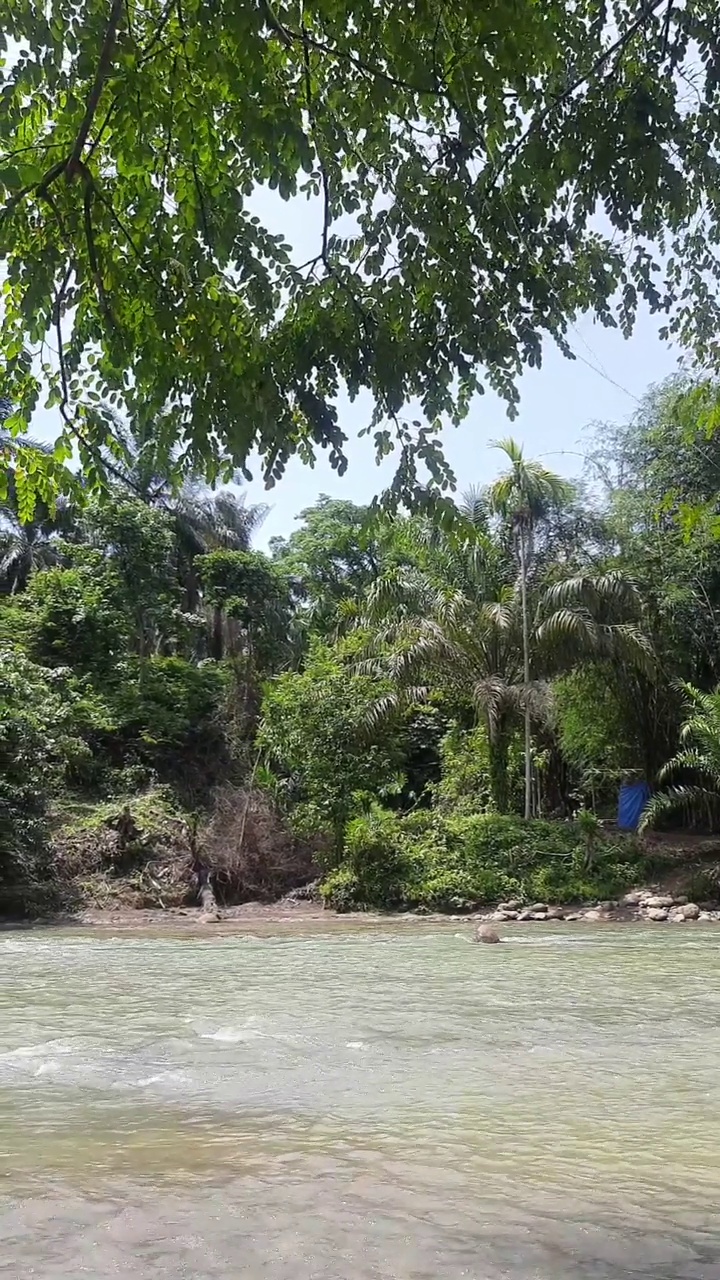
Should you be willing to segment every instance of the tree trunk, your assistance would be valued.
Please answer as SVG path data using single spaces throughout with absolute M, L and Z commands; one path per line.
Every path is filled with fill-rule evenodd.
M 529 699 L 530 671 L 529 636 L 527 601 L 527 569 L 525 535 L 525 527 L 521 525 L 519 543 L 520 561 L 523 651 L 524 692 L 525 778 L 524 816 L 526 820 L 532 816 L 532 802 L 531 723 Z
M 488 733 L 488 753 L 489 759 L 490 789 L 493 802 L 498 814 L 507 814 L 509 809 L 508 759 L 509 755 L 509 742 L 507 734 L 503 728 L 493 734 Z
M 215 606 L 212 612 L 211 645 L 211 655 L 214 660 L 221 661 L 224 655 L 224 634 L 223 615 L 222 611 L 219 607 Z
M 194 872 L 197 884 L 197 897 L 204 913 L 215 918 L 219 918 L 219 911 L 211 880 L 211 875 L 201 856 L 198 838 L 198 826 L 197 819 L 192 819 L 188 828 L 188 836 Z

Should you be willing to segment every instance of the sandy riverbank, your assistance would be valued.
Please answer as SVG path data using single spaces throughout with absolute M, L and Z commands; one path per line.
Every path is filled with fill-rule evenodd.
M 486 911 L 460 915 L 449 915 L 445 913 L 375 912 L 338 913 L 308 901 L 283 900 L 272 904 L 249 903 L 222 909 L 217 918 L 210 917 L 199 908 L 139 909 L 124 908 L 116 910 L 92 908 L 65 915 L 27 920 L 0 920 L 0 930 L 45 928 L 50 927 L 105 929 L 114 933 L 151 930 L 167 930 L 176 933 L 231 933 L 280 925 L 300 924 L 312 927 L 359 927 L 371 925 L 463 924 L 474 925 L 481 921 L 490 921 L 510 931 L 519 924 L 548 922 L 560 928 L 566 923 L 596 925 L 609 924 L 658 924 L 666 921 L 692 925 L 696 923 L 720 923 L 720 912 L 701 911 L 698 921 L 691 915 L 680 920 L 680 907 L 667 906 L 664 919 L 649 916 L 646 908 L 637 903 L 619 903 L 610 907 L 589 906 L 569 906 L 561 912 L 556 908 L 534 911 L 530 921 L 528 912 L 521 912 L 519 921 L 506 913 Z

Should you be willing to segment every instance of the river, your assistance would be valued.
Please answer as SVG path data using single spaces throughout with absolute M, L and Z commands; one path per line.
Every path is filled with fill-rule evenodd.
M 717 1134 L 720 1069 L 720 929 L 700 926 L 531 926 L 508 929 L 504 946 L 471 946 L 471 925 L 300 927 L 195 937 L 42 931 L 0 934 L 0 1271 L 19 1280 L 131 1277 L 135 1280 L 527 1280 L 716 1280 L 720 1272 L 720 1151 Z

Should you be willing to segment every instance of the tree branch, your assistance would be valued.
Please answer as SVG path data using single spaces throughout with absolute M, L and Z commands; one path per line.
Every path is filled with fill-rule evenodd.
M 636 19 L 622 35 L 598 57 L 587 71 L 581 74 L 556 98 L 545 106 L 506 154 L 501 163 L 492 174 L 490 184 L 485 194 L 489 194 L 499 178 L 528 140 L 557 109 L 570 99 L 579 88 L 594 76 L 615 53 L 621 52 L 647 21 L 667 0 L 648 0 Z
M 92 176 L 88 172 L 85 178 L 85 187 L 83 201 L 83 215 L 86 243 L 91 271 L 95 285 L 101 309 L 109 325 L 113 325 L 113 319 L 102 279 L 97 252 L 92 221 L 92 203 L 95 192 Z
M 321 250 L 318 256 L 327 268 L 329 230 L 332 222 L 329 177 L 326 166 L 315 136 L 313 137 L 323 188 L 323 220 Z M 312 92 L 310 55 L 308 33 L 305 27 L 303 18 L 302 26 L 303 40 L 303 53 L 304 73 L 308 118 L 314 134 L 316 125 Z
M 110 13 L 94 81 L 87 101 L 85 113 L 72 149 L 65 166 L 69 177 L 73 176 L 81 159 L 107 77 L 111 67 L 118 26 L 123 7 L 124 0 L 112 0 Z
M 316 39 L 305 29 L 301 32 L 283 25 L 275 14 L 268 0 L 260 0 L 260 4 L 265 16 L 268 27 L 275 32 L 287 48 L 291 48 L 294 43 L 308 44 L 318 51 L 342 61 L 349 63 L 364 74 L 381 79 L 394 86 L 417 94 L 438 97 L 445 96 L 444 91 L 433 84 L 416 85 L 402 80 L 380 67 L 367 63 L 349 51 L 336 48 Z

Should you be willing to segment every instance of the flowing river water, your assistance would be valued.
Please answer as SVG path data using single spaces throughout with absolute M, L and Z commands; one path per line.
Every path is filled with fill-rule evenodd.
M 471 945 L 472 926 L 415 924 L 303 927 L 195 937 L 45 931 L 0 934 L 0 1273 L 35 1280 L 128 1277 L 138 1280 L 555 1280 L 716 1280 L 720 1274 L 720 929 L 700 926 L 514 927 L 501 947 Z

